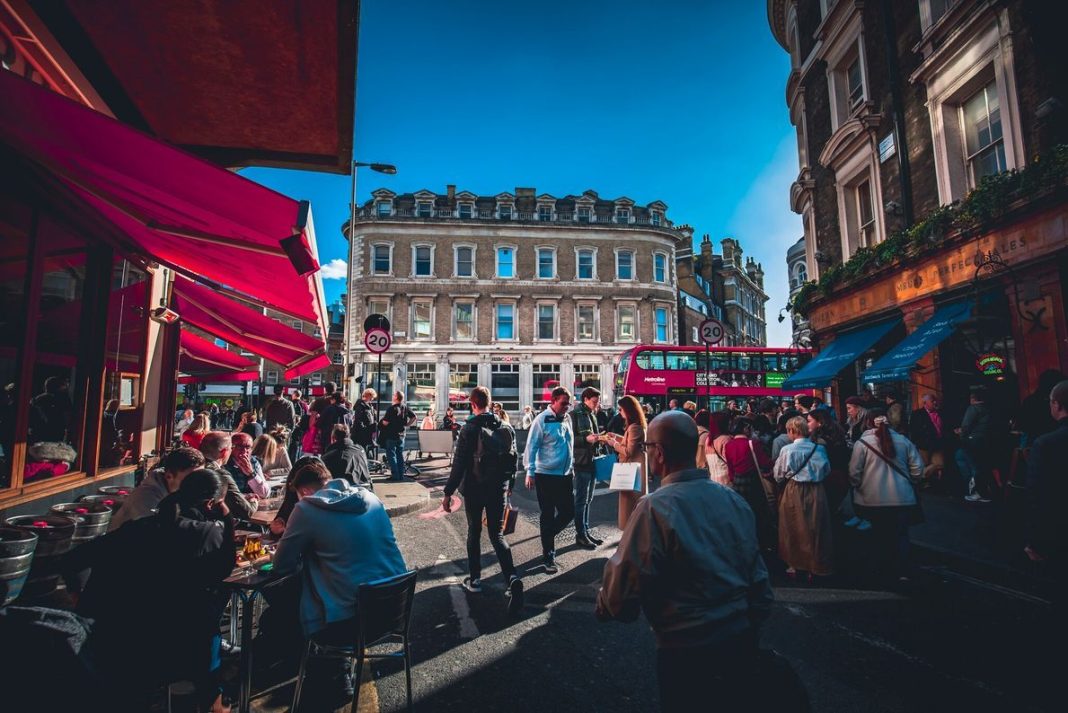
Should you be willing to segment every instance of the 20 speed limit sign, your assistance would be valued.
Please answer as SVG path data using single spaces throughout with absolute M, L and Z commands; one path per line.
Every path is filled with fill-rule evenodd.
M 700 339 L 706 344 L 711 345 L 717 344 L 724 338 L 725 330 L 723 324 L 719 321 L 715 319 L 706 319 L 701 324 L 699 328 Z
M 381 354 L 389 350 L 392 341 L 390 333 L 386 329 L 377 328 L 366 331 L 364 343 L 369 352 L 376 354 Z

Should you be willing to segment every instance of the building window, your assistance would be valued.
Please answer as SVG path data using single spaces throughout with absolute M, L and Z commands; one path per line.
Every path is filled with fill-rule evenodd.
M 616 210 L 615 217 L 615 222 L 622 224 L 628 224 L 630 221 L 630 210 L 621 208 Z
M 551 394 L 554 389 L 560 386 L 560 364 L 533 364 L 533 406 L 536 414 L 545 408 L 552 400 Z
M 413 246 L 413 264 L 414 268 L 413 275 L 417 277 L 427 277 L 432 276 L 433 270 L 433 250 L 432 246 L 426 245 Z
M 493 363 L 491 367 L 491 392 L 493 400 L 500 403 L 505 410 L 512 413 L 519 413 L 519 363 Z
M 459 217 L 462 219 L 468 219 L 472 218 L 473 210 L 473 206 L 468 203 L 461 203 L 458 208 L 459 212 Z
M 448 406 L 457 411 L 470 411 L 469 395 L 471 390 L 478 386 L 477 364 L 465 363 L 458 363 L 449 365 Z
M 668 309 L 664 307 L 658 307 L 654 309 L 655 321 L 655 341 L 661 343 L 665 343 L 669 341 L 668 322 Z
M 873 208 L 871 182 L 866 179 L 855 188 L 856 204 L 859 233 L 859 243 L 857 247 L 868 247 L 875 244 L 875 217 Z
M 381 218 L 384 217 L 388 217 L 392 215 L 392 203 L 388 201 L 380 201 L 376 203 L 376 208 L 377 216 Z
M 621 304 L 617 306 L 617 341 L 635 341 L 637 333 L 636 324 L 637 307 L 632 304 Z
M 469 301 L 463 302 L 455 302 L 453 310 L 454 319 L 453 326 L 453 335 L 456 340 L 472 340 L 474 337 L 474 318 L 475 306 L 473 302 Z
M 650 221 L 653 226 L 660 226 L 662 223 L 662 214 L 658 211 L 652 211 L 650 217 Z
M 801 288 L 807 280 L 807 266 L 802 261 L 794 265 L 793 276 L 791 282 L 791 288 L 794 289 Z
M 618 250 L 616 253 L 616 271 L 618 280 L 630 280 L 634 279 L 634 255 L 633 251 L 627 250 Z
M 455 261 L 455 275 L 458 277 L 474 277 L 474 248 L 470 246 L 457 246 L 454 253 Z
M 363 364 L 364 388 L 373 388 L 381 397 L 384 403 L 388 401 L 392 396 L 393 392 L 393 372 L 392 363 L 388 361 L 383 362 L 380 373 L 378 372 L 377 357 Z
M 595 250 L 584 248 L 577 250 L 577 263 L 576 278 L 580 280 L 591 280 L 595 279 Z
M 500 341 L 507 341 L 515 339 L 514 323 L 515 313 L 515 305 L 511 303 L 501 303 L 496 306 L 496 339 Z
M 692 329 L 692 344 L 698 344 L 700 340 L 699 339 L 699 334 L 698 327 L 694 326 Z
M 418 201 L 416 215 L 421 218 L 428 218 L 432 217 L 432 203 L 428 201 Z
M 551 279 L 555 277 L 556 273 L 556 268 L 555 264 L 556 252 L 554 248 L 537 248 L 537 277 L 540 279 Z
M 407 370 L 406 399 L 408 407 L 418 414 L 425 414 L 427 410 L 434 406 L 436 401 L 436 363 L 410 363 Z
M 667 283 L 667 256 L 662 253 L 654 253 L 653 257 L 654 263 L 654 281 L 660 283 Z
M 275 370 L 269 370 L 265 372 L 265 379 L 267 384 L 277 384 L 278 382 L 279 372 Z
M 512 204 L 500 204 L 498 207 L 498 218 L 502 220 L 511 220 L 513 215 L 513 208 Z
M 549 304 L 539 304 L 537 307 L 537 340 L 554 340 L 556 337 L 556 309 L 555 305 Z
M 969 185 L 974 188 L 984 177 L 1007 171 L 1007 165 L 997 89 L 995 83 L 991 82 L 965 101 L 961 109 L 965 138 L 965 152 L 969 178 Z
M 498 247 L 496 253 L 497 265 L 496 274 L 498 278 L 513 278 L 515 275 L 515 266 L 514 262 L 515 256 L 515 252 L 514 248 L 508 247 Z
M 553 213 L 553 206 L 548 204 L 540 204 L 537 209 L 538 211 L 538 221 L 552 221 Z
M 583 223 L 589 223 L 591 219 L 591 209 L 585 206 L 581 206 L 577 208 L 576 217 L 576 221 Z
M 387 244 L 376 244 L 372 246 L 372 273 L 378 275 L 389 275 L 391 272 L 392 252 L 392 246 Z
M 861 64 L 859 55 L 857 55 L 848 66 L 846 73 L 848 96 L 850 113 L 856 109 L 864 101 L 865 95 L 865 91 Z
M 955 5 L 957 0 L 920 0 L 921 18 L 921 22 L 924 32 L 935 24 Z
M 333 354 L 332 359 L 332 363 L 335 365 L 339 365 L 343 364 L 343 360 L 344 356 L 342 352 L 338 351 Z
M 576 337 L 577 341 L 595 341 L 597 337 L 596 327 L 597 307 L 595 304 L 579 304 L 576 308 L 576 324 L 577 332 Z
M 848 30 L 833 42 L 833 46 L 827 52 L 827 75 L 833 132 L 845 123 L 855 114 L 868 98 L 866 75 L 866 62 L 863 39 L 859 33 L 859 23 L 851 23 Z
M 433 302 L 428 300 L 413 300 L 412 305 L 412 338 L 419 340 L 427 340 L 431 338 L 432 328 Z
M 390 318 L 390 303 L 388 299 L 384 298 L 369 298 L 367 315 L 378 314 L 384 316 L 388 319 Z
M 574 365 L 574 391 L 577 398 L 581 398 L 581 392 L 585 389 L 590 387 L 601 390 L 600 364 L 588 364 L 578 363 Z

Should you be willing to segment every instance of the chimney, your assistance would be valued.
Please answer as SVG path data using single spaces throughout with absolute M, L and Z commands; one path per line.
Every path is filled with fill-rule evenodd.
M 454 202 L 456 190 L 456 186 L 453 184 L 448 184 L 447 187 L 447 199 L 450 204 Z

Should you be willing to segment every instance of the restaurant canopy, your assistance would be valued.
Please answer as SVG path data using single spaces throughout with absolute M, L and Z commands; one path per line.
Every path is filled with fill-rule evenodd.
M 959 324 L 971 317 L 972 305 L 969 301 L 940 307 L 931 318 L 894 347 L 864 372 L 862 381 L 869 383 L 908 380 L 910 371 L 922 357 L 951 335 Z
M 184 375 L 179 378 L 179 383 L 205 382 L 250 381 L 260 378 L 257 365 L 203 338 L 183 330 L 180 337 L 179 358 L 179 371 Z
M 0 142 L 51 174 L 85 204 L 118 228 L 120 247 L 130 254 L 140 254 L 222 291 L 229 291 L 302 320 L 318 324 L 322 334 L 327 334 L 327 320 L 310 207 L 164 143 L 9 72 L 0 72 Z
M 178 276 L 174 282 L 173 303 L 183 323 L 193 326 L 225 341 L 239 346 L 268 360 L 282 365 L 285 371 L 284 378 L 291 379 L 320 369 L 330 364 L 330 359 L 325 350 L 323 340 L 294 329 L 239 302 L 219 294 L 186 278 Z
M 901 319 L 893 319 L 850 333 L 840 335 L 801 369 L 786 380 L 782 385 L 782 389 L 787 390 L 822 388 L 828 385 L 840 371 L 848 366 L 899 323 Z
M 163 3 L 134 0 L 28 0 L 43 27 L 38 36 L 13 35 L 27 53 L 53 53 L 58 64 L 73 63 L 116 119 L 225 167 L 263 165 L 345 173 L 351 170 L 357 55 L 359 1 L 349 0 L 272 0 L 268 2 L 235 2 L 231 0 L 199 0 Z

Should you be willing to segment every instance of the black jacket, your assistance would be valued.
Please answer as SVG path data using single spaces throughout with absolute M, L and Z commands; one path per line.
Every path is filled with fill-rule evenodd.
M 909 439 L 915 444 L 918 449 L 930 451 L 941 449 L 945 445 L 947 424 L 943 415 L 942 418 L 942 436 L 940 437 L 934 426 L 926 409 L 922 407 L 912 412 L 909 422 Z
M 342 402 L 329 405 L 321 414 L 317 423 L 317 428 L 319 435 L 321 452 L 325 452 L 330 445 L 333 427 L 334 425 L 343 424 L 351 426 L 353 422 L 353 412 Z
M 573 449 L 575 470 L 590 471 L 594 469 L 593 459 L 598 451 L 598 444 L 588 443 L 586 439 L 590 434 L 598 434 L 601 430 L 596 415 L 587 408 L 584 403 L 580 403 L 571 411 L 574 440 Z
M 499 427 L 511 429 L 514 437 L 514 429 L 508 424 L 501 422 L 499 418 L 489 411 L 467 419 L 457 437 L 450 475 L 444 489 L 444 494 L 449 497 L 458 490 L 466 496 L 470 496 L 471 492 L 482 490 L 488 491 L 506 488 L 510 491 L 514 487 L 515 475 L 502 483 L 483 484 L 475 481 L 474 468 L 474 459 L 477 448 L 480 432 L 483 427 L 495 430 Z
M 403 404 L 393 404 L 385 411 L 380 424 L 380 439 L 398 438 L 403 439 L 406 427 L 414 423 L 416 416 L 409 408 Z
M 1065 477 L 1065 463 L 1068 458 L 1068 418 L 1059 421 L 1056 429 L 1037 438 L 1031 448 L 1028 458 L 1027 487 L 1032 514 L 1029 520 L 1029 544 L 1042 555 L 1056 559 L 1056 567 L 1062 569 L 1066 567 L 1065 557 L 1068 553 L 1068 521 L 1064 516 L 1064 505 L 1068 492 L 1068 481 Z
M 297 426 L 297 420 L 293 405 L 291 401 L 282 397 L 275 397 L 267 404 L 264 414 L 264 421 L 268 431 L 279 425 L 283 426 L 291 431 Z
M 361 399 L 354 404 L 352 426 L 352 440 L 357 444 L 366 447 L 372 444 L 375 427 L 375 411 L 373 405 Z
M 364 449 L 347 437 L 331 444 L 322 455 L 323 462 L 334 478 L 344 478 L 354 485 L 364 485 L 373 491 L 373 486 L 370 476 L 367 458 Z

